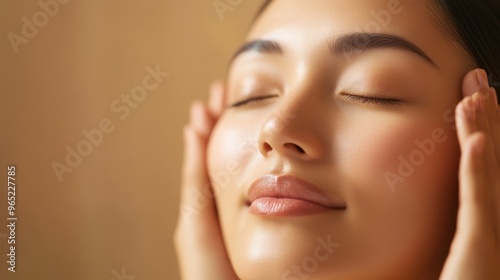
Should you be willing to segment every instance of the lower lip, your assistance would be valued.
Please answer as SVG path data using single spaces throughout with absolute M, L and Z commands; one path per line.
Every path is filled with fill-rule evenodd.
M 318 213 L 327 211 L 333 209 L 328 207 L 317 204 L 307 201 L 295 199 L 287 198 L 278 198 L 266 197 L 257 199 L 250 204 L 249 209 L 251 213 L 262 215 L 273 216 L 296 216 L 317 214 Z

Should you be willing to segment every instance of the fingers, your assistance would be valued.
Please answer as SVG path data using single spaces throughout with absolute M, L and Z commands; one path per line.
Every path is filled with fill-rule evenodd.
M 201 102 L 196 102 L 191 105 L 190 119 L 190 123 L 184 127 L 184 158 L 182 178 L 181 191 L 180 215 L 183 222 L 189 222 L 194 218 L 205 219 L 204 215 L 209 215 L 215 206 L 212 190 L 210 186 L 206 164 L 206 149 L 210 134 L 214 124 L 213 118 L 210 115 L 207 108 Z
M 184 157 L 182 177 L 179 219 L 174 234 L 174 242 L 179 263 L 179 270 L 184 279 L 238 279 L 232 267 L 226 250 L 218 220 L 214 196 L 210 183 L 206 163 L 207 145 L 216 120 L 222 111 L 221 100 L 223 96 L 223 87 L 216 85 L 211 88 L 210 109 L 201 102 L 195 102 L 191 105 L 190 122 L 184 129 Z
M 489 159 L 489 163 L 492 167 L 500 165 L 500 123 L 498 120 L 498 104 L 496 98 L 496 93 L 493 88 L 489 87 L 486 71 L 482 70 L 477 72 L 479 80 L 481 84 L 481 94 L 478 95 L 484 110 L 480 110 L 482 124 L 479 128 L 487 133 L 487 152 L 490 153 L 488 157 Z
M 475 92 L 463 92 L 464 98 L 457 107 L 456 111 L 458 135 L 461 146 L 463 146 L 466 138 L 476 131 L 485 131 L 487 138 L 487 151 L 485 156 L 488 158 L 488 165 L 492 167 L 500 165 L 500 132 L 499 109 L 495 90 L 489 87 L 485 70 L 475 70 L 465 75 L 463 89 L 466 90 L 479 89 Z
M 207 138 L 210 132 L 210 120 L 206 118 L 202 103 L 196 102 L 191 105 L 190 114 L 190 123 L 184 127 L 184 156 L 183 177 L 184 183 L 191 183 L 188 185 L 198 185 L 201 183 L 205 183 L 206 173 L 204 162 L 205 147 Z
M 216 207 L 212 188 L 210 182 L 206 165 L 206 151 L 208 142 L 213 128 L 224 107 L 224 84 L 219 81 L 214 81 L 210 87 L 210 94 L 208 107 L 200 101 L 192 103 L 190 111 L 190 123 L 184 127 L 184 159 L 182 175 L 180 213 L 180 217 L 184 222 L 192 220 L 194 218 L 199 222 L 208 223 L 216 220 Z
M 500 178 L 499 174 L 500 166 L 500 133 L 499 110 L 495 91 L 489 87 L 485 70 L 475 70 L 465 76 L 463 90 L 478 90 L 474 92 L 463 92 L 464 98 L 456 108 L 456 119 L 458 136 L 462 153 L 460 165 L 460 201 L 461 205 L 459 215 L 459 233 L 460 227 L 466 231 L 475 235 L 495 232 L 497 222 L 496 213 L 500 213 Z

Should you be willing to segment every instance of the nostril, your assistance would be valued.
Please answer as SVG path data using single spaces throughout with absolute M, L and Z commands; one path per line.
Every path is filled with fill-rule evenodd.
M 298 151 L 302 154 L 306 153 L 305 152 L 300 146 L 295 145 Z
M 301 147 L 295 144 L 291 143 L 286 143 L 284 146 L 287 148 L 293 149 L 297 151 L 302 154 L 306 153 L 305 152 Z
M 273 149 L 272 148 L 267 142 L 265 143 L 264 143 L 263 147 L 265 152 L 269 152 Z

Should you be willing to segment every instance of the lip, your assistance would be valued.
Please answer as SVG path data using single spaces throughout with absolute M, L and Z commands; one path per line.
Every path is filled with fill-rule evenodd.
M 346 209 L 345 204 L 339 201 L 334 201 L 316 186 L 297 177 L 289 175 L 266 175 L 254 182 L 250 187 L 247 194 L 249 210 L 252 214 L 271 216 L 293 216 L 310 215 L 328 211 L 337 211 Z

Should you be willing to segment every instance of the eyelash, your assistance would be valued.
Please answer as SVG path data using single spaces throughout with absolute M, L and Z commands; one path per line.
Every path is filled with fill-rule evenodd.
M 372 104 L 391 105 L 400 105 L 404 102 L 402 100 L 387 98 L 368 97 L 366 96 L 356 95 L 344 94 L 343 96 L 347 99 L 349 99 L 353 101 L 365 104 Z
M 344 98 L 357 102 L 364 104 L 370 104 L 393 105 L 401 105 L 403 101 L 401 100 L 388 98 L 384 98 L 370 97 L 358 95 L 343 94 Z M 253 104 L 261 102 L 271 98 L 277 97 L 277 95 L 270 95 L 268 96 L 260 96 L 252 98 L 237 102 L 229 106 L 233 108 L 242 106 L 251 103 Z
M 251 98 L 241 101 L 235 103 L 229 106 L 230 107 L 238 107 L 251 103 L 256 104 L 254 103 L 259 103 L 271 98 L 277 97 L 279 95 L 267 95 L 265 96 L 260 96 Z

